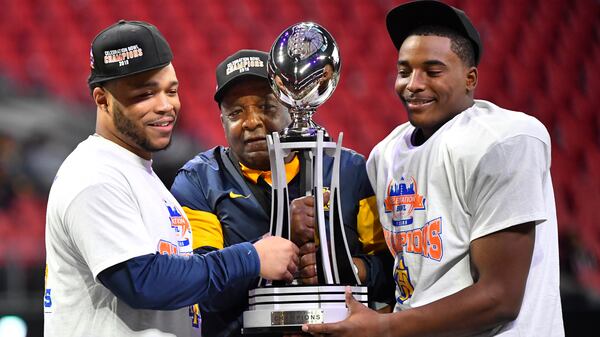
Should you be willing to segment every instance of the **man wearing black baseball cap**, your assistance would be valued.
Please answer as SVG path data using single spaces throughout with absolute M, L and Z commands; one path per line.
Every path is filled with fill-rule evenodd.
M 164 67 L 171 63 L 173 55 L 168 43 L 156 27 L 145 22 L 120 20 L 99 33 L 93 41 L 90 53 L 90 63 L 91 71 L 87 84 L 92 88 L 108 81 L 121 78 Z
M 367 162 L 369 177 L 376 193 L 378 209 L 388 245 L 395 256 L 396 308 L 393 314 L 382 316 L 357 303 L 348 292 L 347 301 L 351 316 L 340 323 L 304 326 L 304 330 L 316 335 L 347 336 L 564 336 L 559 287 L 557 223 L 550 173 L 550 138 L 544 126 L 534 118 L 519 112 L 506 110 L 486 101 L 473 99 L 478 77 L 477 66 L 483 51 L 479 34 L 465 12 L 437 1 L 415 1 L 398 6 L 388 13 L 386 23 L 392 41 L 398 50 L 397 73 L 395 89 L 408 114 L 409 121 L 399 126 L 374 148 Z
M 265 238 L 253 244 L 247 243 L 232 246 L 217 253 L 195 256 L 192 249 L 192 234 L 189 222 L 180 205 L 152 170 L 152 153 L 167 148 L 180 108 L 177 77 L 172 62 L 173 55 L 167 42 L 157 28 L 145 22 L 121 20 L 98 34 L 92 43 L 89 84 L 97 108 L 96 133 L 78 145 L 61 166 L 53 183 L 48 201 L 46 236 L 47 259 L 46 286 L 44 301 L 45 319 L 45 336 L 200 336 L 200 321 L 197 303 L 212 300 L 221 289 L 246 279 L 264 278 L 291 280 L 297 269 L 298 249 L 292 242 L 278 237 Z
M 203 253 L 221 249 L 233 244 L 256 240 L 269 232 L 271 201 L 271 177 L 269 157 L 265 135 L 282 130 L 292 122 L 288 111 L 276 98 L 269 84 L 267 70 L 268 53 L 254 50 L 241 50 L 224 59 L 216 69 L 217 89 L 214 97 L 219 107 L 228 147 L 218 146 L 200 154 L 191 160 L 178 172 L 171 190 L 187 214 L 193 228 L 195 253 Z M 394 285 L 390 272 L 393 260 L 386 247 L 377 215 L 373 212 L 375 199 L 366 173 L 365 158 L 351 150 L 343 149 L 341 155 L 340 181 L 353 183 L 342 184 L 341 191 L 342 212 L 350 250 L 362 281 L 370 287 L 370 298 L 377 309 L 392 303 Z M 314 241 L 314 198 L 301 194 L 300 177 L 300 162 L 295 153 L 290 153 L 285 166 L 291 202 L 292 240 L 300 249 L 300 264 L 299 281 L 303 284 L 316 284 L 316 247 Z M 239 284 L 224 291 L 220 301 L 201 304 L 203 335 L 210 337 L 241 336 L 242 312 L 248 308 L 247 293 L 257 285 L 257 281 Z M 329 187 L 333 162 L 332 157 L 324 156 L 324 186 Z

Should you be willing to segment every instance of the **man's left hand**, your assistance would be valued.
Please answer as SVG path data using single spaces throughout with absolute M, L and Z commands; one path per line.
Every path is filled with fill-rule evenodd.
M 293 200 L 290 207 L 291 225 L 291 239 L 298 247 L 302 247 L 306 242 L 315 242 L 315 200 L 314 196 L 305 196 Z M 326 191 L 323 195 L 323 199 L 324 205 L 327 205 L 329 201 L 330 193 Z
M 303 325 L 302 329 L 304 333 L 309 333 L 315 336 L 328 336 L 351 337 L 379 337 L 386 336 L 385 329 L 388 317 L 384 314 L 380 314 L 370 309 L 354 299 L 351 292 L 350 287 L 346 287 L 346 303 L 349 310 L 349 316 L 341 322 L 324 324 L 313 324 Z
M 318 284 L 317 269 L 317 248 L 314 242 L 307 242 L 300 248 L 299 257 L 300 255 L 299 269 L 299 273 L 298 278 L 301 284 L 306 285 L 314 285 Z

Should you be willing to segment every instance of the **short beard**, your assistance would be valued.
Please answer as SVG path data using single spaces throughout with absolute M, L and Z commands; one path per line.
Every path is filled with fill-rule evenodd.
M 170 137 L 168 144 L 165 146 L 160 148 L 154 146 L 148 141 L 147 137 L 143 134 L 142 130 L 137 127 L 131 119 L 127 118 L 116 105 L 113 112 L 113 122 L 117 130 L 127 137 L 144 150 L 152 153 L 155 152 L 167 149 L 170 145 L 172 140 Z

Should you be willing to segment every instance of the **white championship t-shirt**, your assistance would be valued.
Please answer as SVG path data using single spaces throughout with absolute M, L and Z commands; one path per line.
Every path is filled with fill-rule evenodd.
M 47 265 L 44 301 L 45 337 L 85 336 L 200 336 L 198 311 L 193 307 L 167 311 L 133 309 L 115 296 L 97 280 L 97 275 L 103 270 L 134 257 L 153 253 L 188 255 L 192 253 L 192 237 L 189 222 L 179 204 L 152 170 L 151 161 L 143 159 L 120 146 L 95 134 L 79 144 L 60 167 L 50 192 L 47 211 L 46 238 Z
M 521 113 L 502 109 L 489 102 L 476 100 L 474 105 L 445 124 L 420 146 L 413 146 L 410 139 L 415 129 L 410 123 L 402 124 L 374 148 L 367 163 L 369 177 L 376 193 L 380 218 L 388 245 L 395 256 L 394 276 L 396 281 L 397 311 L 424 305 L 455 293 L 473 284 L 470 268 L 469 245 L 473 240 L 518 224 L 534 221 L 536 225 L 535 245 L 522 306 L 517 319 L 482 335 L 521 336 L 564 336 L 559 288 L 558 247 L 556 213 L 550 171 L 550 138 L 544 126 L 534 118 Z

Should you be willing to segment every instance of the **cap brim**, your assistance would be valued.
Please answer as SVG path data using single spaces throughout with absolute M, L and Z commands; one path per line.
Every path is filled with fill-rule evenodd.
M 244 78 L 254 77 L 263 79 L 268 80 L 268 76 L 252 72 L 244 72 L 246 73 L 241 73 L 231 78 L 220 87 L 219 90 L 215 92 L 214 99 L 217 103 L 220 103 L 224 95 L 229 88 L 234 84 Z
M 131 72 L 126 74 L 120 75 L 101 77 L 103 76 L 93 76 L 93 73 L 88 80 L 88 85 L 92 85 L 109 81 L 122 78 L 127 77 L 138 74 L 148 71 L 159 69 L 167 66 L 171 63 L 170 59 L 169 61 L 146 68 Z

